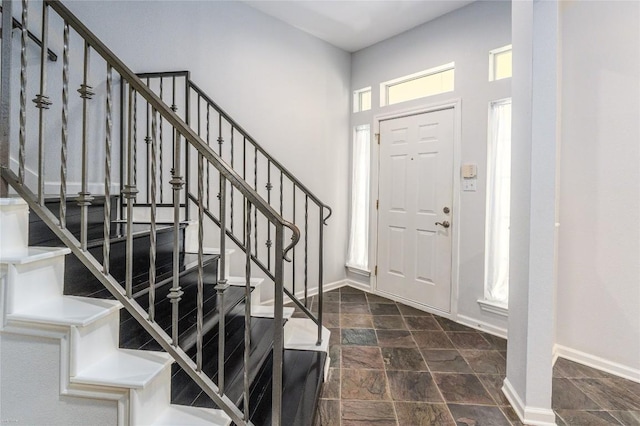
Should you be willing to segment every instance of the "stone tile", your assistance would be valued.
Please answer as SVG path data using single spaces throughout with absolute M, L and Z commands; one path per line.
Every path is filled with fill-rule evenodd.
M 442 402 L 442 398 L 438 390 L 430 373 L 426 372 L 402 371 L 387 371 L 387 375 L 392 398 L 397 401 L 437 402 Z
M 347 293 L 356 294 L 366 294 L 365 292 L 359 289 L 352 287 L 348 286 L 344 286 L 339 289 L 341 294 Z
M 388 370 L 399 370 L 422 371 L 428 371 L 427 366 L 425 363 L 419 350 L 415 348 L 393 348 L 383 347 L 381 349 L 385 367 Z
M 481 382 L 494 400 L 497 405 L 502 406 L 510 406 L 509 402 L 502 392 L 502 389 L 505 377 L 504 375 L 478 375 L 478 377 Z
M 304 312 L 300 311 L 294 311 L 292 315 L 292 318 L 308 318 L 308 317 Z
M 400 303 L 396 303 L 402 315 L 409 316 L 432 316 L 432 314 L 412 307 Z
M 341 332 L 340 328 L 329 328 L 330 333 L 330 338 L 329 343 L 330 347 L 336 345 L 340 345 L 341 341 Z
M 476 376 L 471 374 L 434 373 L 433 375 L 436 383 L 442 394 L 446 402 L 477 404 L 493 404 L 493 401 Z
M 400 312 L 395 304 L 369 303 L 370 308 L 372 315 L 400 315 Z
M 357 303 L 364 304 L 368 303 L 367 300 L 366 295 L 363 293 L 341 293 L 341 299 L 340 299 L 342 303 Z
M 372 316 L 367 314 L 349 314 L 342 313 L 340 316 L 341 328 L 373 328 Z
M 323 313 L 336 313 L 336 314 L 340 312 L 340 303 L 336 302 L 327 302 L 323 304 Z
M 557 378 L 553 380 L 552 387 L 552 409 L 568 409 L 572 410 L 581 409 L 597 409 L 600 407 L 582 391 L 572 383 L 570 379 L 562 378 Z
M 635 382 L 617 377 L 610 379 L 613 384 L 627 391 L 628 393 L 633 399 L 635 407 L 640 410 L 640 383 Z
M 323 382 L 320 398 L 325 399 L 340 399 L 340 369 L 336 368 L 330 368 L 327 381 Z
M 340 294 L 339 290 L 334 290 L 330 292 L 325 292 L 323 295 L 323 301 L 324 303 L 333 302 L 340 302 Z
M 344 400 L 348 399 L 367 400 L 389 400 L 389 395 L 387 388 L 387 380 L 384 370 L 347 369 L 342 369 L 341 386 L 341 398 Z
M 448 407 L 453 417 L 456 424 L 465 426 L 469 425 L 478 426 L 512 426 L 506 418 L 502 412 L 498 407 L 492 406 L 466 405 L 452 404 L 448 404 Z
M 520 420 L 517 414 L 514 409 L 510 406 L 502 406 L 500 408 L 505 416 L 511 423 L 514 426 L 525 426 Z M 567 426 L 563 424 L 565 423 L 558 423 L 558 425 L 556 426 Z M 556 414 L 556 420 L 557 422 L 559 418 Z
M 441 328 L 435 319 L 431 316 L 403 316 L 409 330 L 425 330 L 440 331 Z
M 342 401 L 342 426 L 368 426 L 372 425 L 381 426 L 397 426 L 393 403 L 381 401 Z
M 430 426 L 434 425 L 443 426 L 455 426 L 453 419 L 445 404 L 434 404 L 410 402 L 394 402 L 399 425 L 424 426 Z
M 323 314 L 323 326 L 329 328 L 336 328 L 340 327 L 340 315 L 335 313 L 327 313 Z
M 376 330 L 378 341 L 378 345 L 382 347 L 402 347 L 406 348 L 411 347 L 416 347 L 416 344 L 411 333 L 405 330 Z
M 473 332 L 477 333 L 477 331 L 471 328 L 450 320 L 439 316 L 434 316 L 434 317 L 440 325 L 444 331 L 463 332 Z
M 421 348 L 422 354 L 431 372 L 471 373 L 473 372 L 469 365 L 460 353 L 460 352 L 454 349 L 438 349 L 434 350 Z
M 471 349 L 486 350 L 491 349 L 491 344 L 478 333 L 472 332 L 447 332 L 447 335 L 457 349 Z
M 477 374 L 487 374 L 502 375 L 506 374 L 506 360 L 502 357 L 498 351 L 490 350 L 460 350 L 460 352 L 474 372 Z
M 412 334 L 417 344 L 420 348 L 431 349 L 447 349 L 454 348 L 453 344 L 445 333 L 441 331 L 413 331 Z
M 366 296 L 369 303 L 380 303 L 391 304 L 395 304 L 395 301 L 385 298 L 381 296 L 369 293 L 367 293 Z
M 626 380 L 620 379 L 572 379 L 572 382 L 590 398 L 602 408 L 606 410 L 636 410 L 640 409 L 640 394 L 632 394 L 632 390 L 633 386 L 628 385 Z
M 491 345 L 491 349 L 497 350 L 500 351 L 507 351 L 507 340 L 487 333 L 483 333 L 482 332 L 478 333 L 481 334 Z
M 390 329 L 401 330 L 406 330 L 406 325 L 402 317 L 396 315 L 386 316 L 373 316 L 373 324 L 376 329 L 385 329 L 392 330 Z
M 557 410 L 557 413 L 567 425 L 581 425 L 596 426 L 615 425 L 619 426 L 620 424 L 615 418 L 605 411 L 595 411 L 573 410 Z
M 640 426 L 640 411 L 610 411 L 609 413 L 624 425 L 627 426 Z
M 341 312 L 349 314 L 371 314 L 368 303 L 341 303 Z
M 554 377 L 573 378 L 611 378 L 612 376 L 607 373 L 569 360 L 562 358 L 558 358 L 554 366 Z
M 333 345 L 329 347 L 330 367 L 335 367 L 340 368 L 341 364 L 341 346 L 339 345 Z
M 340 426 L 341 422 L 340 421 L 341 414 L 340 409 L 340 400 L 320 400 L 318 405 L 315 423 L 315 426 Z
M 342 345 L 376 346 L 378 344 L 375 331 L 371 329 L 353 329 L 349 328 L 347 329 L 342 329 L 342 336 L 341 341 Z
M 380 348 L 373 346 L 365 346 L 361 347 L 357 346 L 345 346 L 342 350 L 342 368 L 361 369 L 384 369 L 384 363 Z

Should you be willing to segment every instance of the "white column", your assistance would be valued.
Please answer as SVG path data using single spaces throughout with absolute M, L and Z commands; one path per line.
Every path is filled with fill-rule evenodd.
M 513 76 L 512 81 L 513 115 L 512 152 L 510 286 L 507 370 L 503 391 L 524 423 L 534 425 L 555 425 L 555 416 L 551 408 L 553 347 L 555 342 L 556 225 L 557 164 L 559 145 L 559 119 L 558 115 L 559 97 L 559 5 L 557 1 L 540 1 L 525 0 L 512 3 Z

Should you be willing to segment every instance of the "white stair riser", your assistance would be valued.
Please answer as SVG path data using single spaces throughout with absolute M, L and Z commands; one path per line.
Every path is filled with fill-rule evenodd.
M 109 315 L 82 327 L 71 327 L 71 347 L 72 349 L 70 367 L 70 375 L 73 376 L 98 360 L 116 351 L 119 343 L 120 311 L 114 311 Z
M 0 257 L 4 257 L 19 254 L 25 251 L 28 245 L 28 226 L 29 210 L 27 204 L 17 203 L 3 204 L 0 204 L 0 232 L 2 236 L 0 239 Z
M 64 270 L 64 256 L 57 256 L 57 257 L 29 263 L 25 264 L 11 264 L 7 265 L 7 275 L 6 279 L 7 291 L 7 314 L 19 311 L 28 307 L 37 305 L 53 297 L 57 297 L 63 294 Z
M 170 404 L 171 394 L 171 366 L 167 364 L 167 367 L 145 387 L 141 389 L 131 389 L 130 394 L 130 411 L 131 425 L 150 425 L 165 408 Z
M 156 222 L 161 223 L 174 223 L 174 211 L 173 207 L 156 207 Z M 151 213 L 151 207 L 146 207 L 136 206 L 133 210 L 133 215 L 132 217 L 134 222 L 146 223 L 150 223 Z M 181 208 L 180 220 L 184 222 L 184 210 L 185 209 Z

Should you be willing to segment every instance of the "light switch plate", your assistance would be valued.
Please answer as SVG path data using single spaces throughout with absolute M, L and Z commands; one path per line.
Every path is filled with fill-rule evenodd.
M 473 178 L 475 179 L 463 179 L 462 182 L 462 187 L 463 191 L 468 192 L 475 192 L 477 189 L 477 179 Z

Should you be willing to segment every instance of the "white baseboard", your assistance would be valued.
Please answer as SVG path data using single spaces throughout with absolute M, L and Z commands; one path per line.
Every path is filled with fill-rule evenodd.
M 358 282 L 354 280 L 348 279 L 344 280 L 345 284 L 344 285 L 367 292 L 371 293 L 372 291 L 370 285 Z
M 556 426 L 555 414 L 551 408 L 545 409 L 546 408 L 527 407 L 515 390 L 507 377 L 504 381 L 502 389 L 503 393 L 522 422 L 527 425 L 540 426 Z
M 327 292 L 347 285 L 348 280 L 339 280 L 331 283 L 323 284 L 323 292 Z M 310 288 L 307 295 L 310 297 L 318 294 L 318 288 Z M 273 305 L 275 299 L 267 299 L 269 300 L 262 301 L 262 305 Z M 296 297 L 301 301 L 304 297 L 304 292 L 296 292 Z M 284 303 L 286 304 L 292 301 L 286 294 L 284 297 Z
M 637 369 L 624 365 L 593 355 L 574 349 L 562 345 L 556 344 L 554 348 L 554 358 L 559 357 L 585 365 L 635 382 L 640 383 L 640 369 Z
M 507 337 L 507 329 L 505 328 L 495 326 L 486 322 L 482 321 L 463 315 L 457 315 L 457 322 L 469 327 L 475 329 L 506 339 Z

